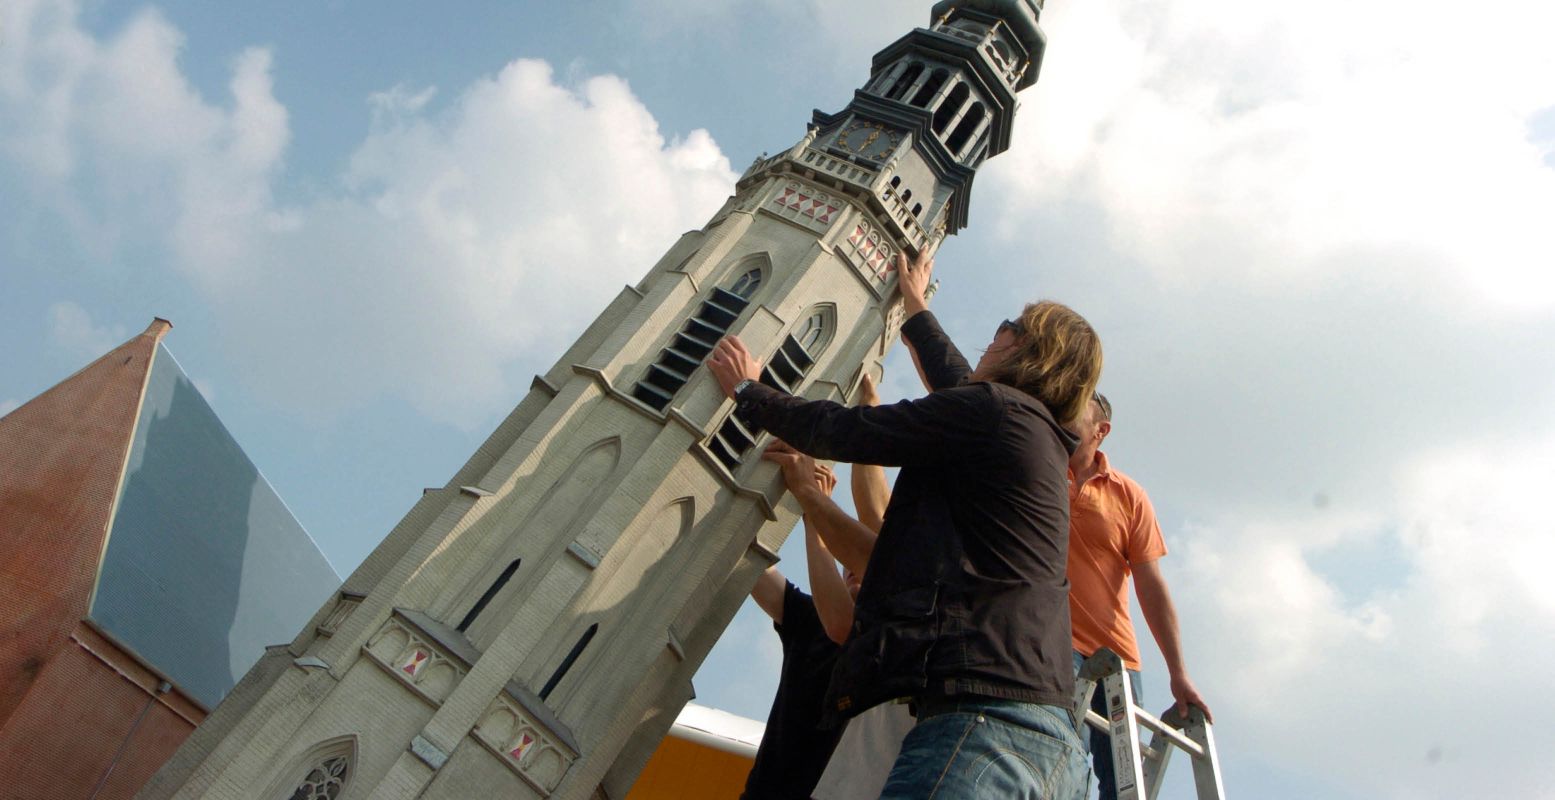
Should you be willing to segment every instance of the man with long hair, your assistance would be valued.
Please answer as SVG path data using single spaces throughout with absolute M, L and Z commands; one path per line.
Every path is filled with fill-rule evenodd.
M 798 450 L 821 459 L 902 467 L 878 537 L 870 554 L 855 609 L 853 631 L 841 650 L 827 697 L 827 713 L 846 718 L 894 697 L 911 697 L 917 721 L 904 743 L 881 798 L 936 797 L 1079 798 L 1085 789 L 1085 763 L 1071 712 L 1073 681 L 1066 567 L 1069 520 L 1066 468 L 1077 439 L 1063 427 L 1080 417 L 1100 377 L 1103 348 L 1093 328 L 1076 312 L 1052 301 L 1028 304 L 1016 320 L 1004 321 L 974 369 L 944 334 L 923 300 L 933 262 L 924 256 L 897 262 L 906 319 L 902 329 L 934 391 L 924 398 L 883 406 L 850 408 L 827 401 L 804 401 L 758 383 L 762 366 L 733 335 L 719 342 L 707 363 L 744 421 L 766 429 Z M 832 548 L 845 564 L 859 555 Z

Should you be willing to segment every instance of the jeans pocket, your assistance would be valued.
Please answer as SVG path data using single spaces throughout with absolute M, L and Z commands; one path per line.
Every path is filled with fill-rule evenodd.
M 1084 780 L 1085 760 L 1080 750 L 1070 741 L 1040 728 L 989 717 L 985 731 L 979 731 L 980 748 L 969 772 L 974 797 L 1021 797 L 1068 800 L 1081 798 L 1089 782 Z M 1040 724 L 1052 724 L 1040 717 L 1034 720 Z

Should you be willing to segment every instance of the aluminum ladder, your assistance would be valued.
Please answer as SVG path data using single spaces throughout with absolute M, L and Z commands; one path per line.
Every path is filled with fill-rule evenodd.
M 1190 706 L 1187 718 L 1180 717 L 1173 708 L 1158 719 L 1134 703 L 1130 677 L 1120 657 L 1109 649 L 1102 648 L 1083 663 L 1076 680 L 1074 709 L 1088 725 L 1111 735 L 1113 760 L 1118 800 L 1156 800 L 1172 750 L 1181 749 L 1191 757 L 1198 800 L 1223 800 L 1225 796 L 1212 728 L 1200 709 Z M 1099 686 L 1104 693 L 1108 715 L 1104 717 L 1091 709 L 1092 695 Z M 1141 728 L 1148 728 L 1154 732 L 1148 745 L 1141 743 Z

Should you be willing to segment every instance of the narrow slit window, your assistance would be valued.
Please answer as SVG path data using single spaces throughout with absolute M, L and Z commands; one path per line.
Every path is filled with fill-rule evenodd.
M 541 699 L 546 700 L 584 651 L 587 646 L 598 631 L 599 623 L 594 623 L 586 630 L 548 680 L 539 693 Z
M 461 632 L 467 631 L 481 613 L 512 578 L 520 566 L 521 559 L 516 559 L 507 566 L 471 608 L 458 625 L 457 630 Z

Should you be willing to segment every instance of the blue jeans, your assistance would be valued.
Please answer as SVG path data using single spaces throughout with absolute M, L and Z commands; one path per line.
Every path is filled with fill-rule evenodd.
M 1087 726 L 1081 721 L 1082 739 L 1093 756 L 1095 774 L 1099 788 L 1099 800 L 1117 800 L 1116 782 L 1109 734 Z M 1091 709 L 1106 718 L 1107 712 L 1103 688 L 1099 681 L 1092 696 Z M 1130 677 L 1131 692 L 1136 706 L 1141 702 L 1141 675 L 1140 671 L 1129 669 L 1128 673 Z M 1078 652 L 1074 652 L 1074 662 L 1077 675 L 1086 658 Z
M 881 800 L 1083 800 L 1087 784 L 1084 752 L 1067 708 L 982 697 L 965 697 L 916 703 L 917 723 L 907 735 L 881 795 Z

